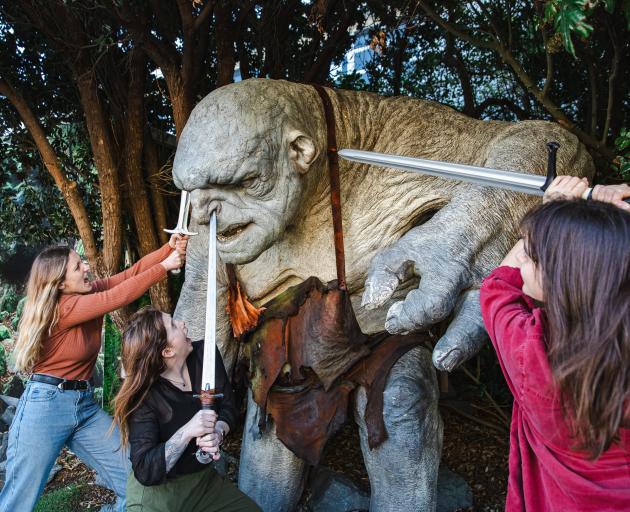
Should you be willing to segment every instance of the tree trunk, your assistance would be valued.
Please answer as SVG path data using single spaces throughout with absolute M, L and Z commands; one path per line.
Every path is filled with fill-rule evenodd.
M 215 27 L 217 60 L 217 88 L 233 82 L 234 69 L 236 62 L 234 44 L 234 27 L 231 18 L 231 3 L 226 1 L 220 1 L 215 8 Z
M 98 96 L 97 85 L 93 69 L 75 74 L 81 102 L 84 111 L 95 164 L 98 170 L 101 199 L 104 244 L 102 254 L 102 261 L 98 269 L 99 275 L 110 275 L 115 273 L 119 270 L 122 245 L 122 233 L 121 210 L 118 174 L 112 150 L 112 145 L 107 122 Z
M 158 238 L 161 245 L 165 244 L 169 239 L 169 235 L 163 230 L 168 228 L 166 213 L 166 205 L 160 186 L 161 180 L 160 176 L 161 170 L 156 146 L 148 130 L 145 129 L 143 150 L 144 156 L 144 165 L 147 172 L 154 220 Z
M 156 234 L 142 169 L 142 159 L 144 132 L 144 93 L 146 69 L 146 58 L 142 50 L 134 49 L 130 58 L 128 96 L 125 132 L 124 167 L 128 187 L 129 205 L 135 225 L 139 252 L 142 257 L 157 249 L 159 245 Z M 168 288 L 168 281 L 164 280 L 158 283 L 149 289 L 152 304 L 159 309 L 169 312 L 171 308 L 171 303 Z

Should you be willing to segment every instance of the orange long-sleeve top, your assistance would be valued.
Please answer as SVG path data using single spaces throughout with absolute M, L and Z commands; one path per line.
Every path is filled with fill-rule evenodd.
M 101 334 L 104 315 L 119 308 L 129 304 L 144 294 L 150 287 L 166 277 L 166 270 L 159 263 L 165 259 L 173 249 L 166 245 L 144 257 L 127 270 L 108 278 L 98 280 L 92 283 L 92 292 L 87 294 L 74 294 L 62 295 L 59 300 L 59 320 L 43 343 L 40 358 L 33 370 L 34 373 L 41 373 L 71 380 L 86 380 L 91 378 L 101 344 Z

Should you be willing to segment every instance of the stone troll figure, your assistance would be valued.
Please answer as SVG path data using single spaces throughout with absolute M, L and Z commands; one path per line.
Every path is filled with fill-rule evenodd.
M 239 486 L 268 512 L 293 510 L 301 495 L 308 466 L 317 462 L 325 441 L 345 421 L 347 409 L 353 409 L 371 487 L 371 511 L 434 510 L 442 437 L 435 367 L 449 371 L 476 353 L 485 340 L 478 301 L 478 286 L 516 240 L 518 220 L 538 200 L 534 197 L 447 180 L 341 161 L 339 173 L 346 286 L 338 286 L 331 210 L 327 126 L 323 100 L 314 86 L 266 79 L 251 79 L 213 91 L 196 106 L 179 140 L 173 171 L 176 186 L 191 192 L 191 230 L 200 233 L 189 241 L 185 281 L 175 314 L 187 322 L 192 339 L 203 338 L 206 285 L 209 211 L 217 211 L 218 255 L 230 270 L 219 285 L 217 340 L 229 371 L 236 363 L 239 351 L 249 357 L 250 390 L 240 463 Z M 384 98 L 370 93 L 327 89 L 337 146 L 532 173 L 546 173 L 546 141 L 558 141 L 557 173 L 592 176 L 593 162 L 577 139 L 558 125 L 540 121 L 511 123 L 473 120 L 444 105 L 405 97 Z M 253 303 L 268 306 L 258 330 L 235 341 L 226 311 L 228 283 L 236 278 Z M 424 334 L 409 344 L 407 333 L 438 332 L 432 358 Z M 336 302 L 337 314 L 328 317 L 321 304 Z M 395 336 L 377 334 L 384 329 Z

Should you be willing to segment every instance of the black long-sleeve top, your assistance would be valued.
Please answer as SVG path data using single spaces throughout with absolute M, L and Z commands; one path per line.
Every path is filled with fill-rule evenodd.
M 167 380 L 161 377 L 153 384 L 141 406 L 129 416 L 129 440 L 132 466 L 135 477 L 142 484 L 147 486 L 160 484 L 169 479 L 203 470 L 208 467 L 196 460 L 195 454 L 197 447 L 193 438 L 171 470 L 167 474 L 165 458 L 165 444 L 175 432 L 185 424 L 199 411 L 201 406 L 199 398 L 192 396 L 200 393 L 203 359 L 203 341 L 195 341 L 193 345 L 193 350 L 186 361 L 193 390 L 190 392 L 182 391 Z M 216 362 L 216 388 L 218 393 L 223 393 L 224 397 L 218 401 L 218 419 L 227 423 L 232 431 L 237 419 L 238 412 L 234 403 L 232 388 L 221 357 L 217 349 Z

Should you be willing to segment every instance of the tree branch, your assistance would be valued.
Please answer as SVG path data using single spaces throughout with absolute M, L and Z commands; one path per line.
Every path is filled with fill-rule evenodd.
M 498 106 L 507 109 L 516 115 L 519 120 L 530 119 L 531 114 L 517 105 L 512 101 L 502 98 L 496 98 L 492 97 L 486 99 L 477 106 L 474 117 L 480 117 L 487 108 L 493 106 Z
M 462 28 L 450 23 L 445 20 L 428 6 L 424 1 L 420 0 L 418 3 L 428 17 L 445 30 L 451 33 L 457 37 L 477 47 L 490 49 L 496 51 L 499 45 L 498 41 L 494 38 L 490 41 L 486 41 L 476 38 L 466 30 Z
M 614 91 L 615 81 L 617 76 L 620 59 L 620 51 L 614 28 L 609 26 L 608 28 L 608 32 L 613 48 L 613 54 L 608 83 L 608 94 L 606 115 L 603 129 L 600 141 L 604 145 L 608 138 L 608 134 L 612 117 L 613 115 Z
M 585 132 L 575 125 L 559 107 L 547 97 L 543 95 L 542 91 L 515 58 L 509 49 L 496 41 L 488 42 L 474 38 L 466 31 L 448 22 L 435 13 L 424 1 L 420 0 L 419 4 L 428 16 L 446 31 L 478 47 L 490 49 L 498 53 L 504 63 L 508 65 L 516 76 L 526 88 L 560 125 L 577 136 L 579 140 L 587 146 L 595 150 L 610 162 L 614 157 L 614 153 L 605 143 Z
M 214 0 L 208 0 L 203 7 L 199 15 L 195 18 L 194 23 L 194 31 L 197 32 L 202 28 L 204 24 L 211 16 L 214 8 L 215 2 Z

